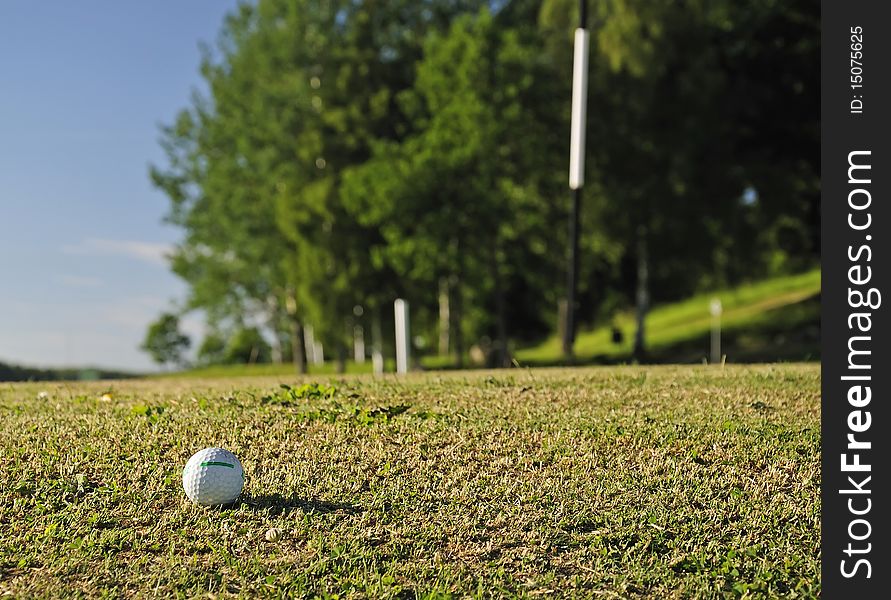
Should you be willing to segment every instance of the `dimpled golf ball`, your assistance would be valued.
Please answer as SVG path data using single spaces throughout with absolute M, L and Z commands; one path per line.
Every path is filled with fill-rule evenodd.
M 183 486 L 186 494 L 194 503 L 204 506 L 213 506 L 230 504 L 236 500 L 241 493 L 244 481 L 243 468 L 236 456 L 229 451 L 222 448 L 206 448 L 193 455 L 187 463 L 183 471 Z

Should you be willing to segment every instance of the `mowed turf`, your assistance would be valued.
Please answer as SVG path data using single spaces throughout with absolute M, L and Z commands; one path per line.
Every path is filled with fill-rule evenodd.
M 0 387 L 0 596 L 282 596 L 342 598 L 557 597 L 813 597 L 819 594 L 820 376 L 817 364 L 749 367 L 637 367 L 501 371 L 314 380 L 258 379 L 128 381 L 111 384 L 7 384 Z M 180 484 L 181 469 L 192 453 L 212 444 L 227 447 L 240 457 L 248 477 L 243 501 L 230 509 L 206 509 L 188 504 Z M 280 540 L 266 541 L 268 529 L 281 529 Z

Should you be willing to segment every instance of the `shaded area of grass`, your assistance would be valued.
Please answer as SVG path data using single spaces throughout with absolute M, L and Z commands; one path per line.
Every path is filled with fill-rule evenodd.
M 820 270 L 815 270 L 800 275 L 778 278 L 715 293 L 699 295 L 684 301 L 651 309 L 646 321 L 648 359 L 657 362 L 697 362 L 708 356 L 712 321 L 709 308 L 712 298 L 720 298 L 722 305 L 722 350 L 732 362 L 819 359 L 820 287 Z M 631 361 L 635 328 L 634 315 L 629 312 L 617 316 L 615 324 L 622 333 L 622 343 L 613 343 L 611 328 L 606 326 L 578 334 L 575 350 L 578 362 L 614 362 Z M 526 364 L 553 364 L 562 360 L 561 341 L 555 337 L 538 346 L 517 351 L 516 358 Z
M 17 384 L 0 388 L 0 595 L 148 596 L 421 598 L 574 596 L 581 597 L 815 597 L 819 594 L 820 378 L 817 364 L 743 367 L 632 367 L 524 370 L 305 380 L 290 378 L 141 380 L 101 384 Z M 244 500 L 229 510 L 202 509 L 187 503 L 180 487 L 181 468 L 193 452 L 210 444 L 228 447 L 241 458 L 247 477 Z M 280 539 L 269 543 L 263 534 L 272 527 L 283 531 Z

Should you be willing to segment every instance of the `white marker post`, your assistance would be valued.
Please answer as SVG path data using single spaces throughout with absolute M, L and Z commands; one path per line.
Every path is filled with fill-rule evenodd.
M 383 374 L 384 370 L 384 361 L 382 352 L 378 350 L 373 350 L 371 355 L 372 360 L 373 374 L 378 375 Z
M 588 30 L 581 27 L 575 30 L 574 47 L 572 100 L 571 111 L 571 135 L 570 144 L 571 148 L 569 176 L 569 185 L 571 189 L 576 190 L 582 187 L 584 183 L 586 111 L 587 103 L 588 71 L 589 41 L 590 37 Z
M 720 299 L 716 297 L 711 300 L 710 306 L 710 310 L 712 318 L 711 341 L 711 364 L 721 364 L 721 325 L 722 305 Z
M 353 327 L 354 341 L 354 361 L 358 364 L 363 364 L 365 361 L 365 350 L 364 331 L 362 326 L 357 325 Z
M 304 345 L 307 364 L 316 364 L 315 357 L 315 346 L 314 333 L 312 325 L 306 324 L 303 329 L 304 337 Z
M 364 313 L 364 307 L 358 304 L 353 307 L 353 314 L 356 319 L 353 326 L 353 341 L 354 361 L 358 364 L 363 364 L 366 358 L 366 354 L 364 333 L 364 329 L 361 323 L 361 318 Z
M 410 357 L 410 344 L 409 309 L 408 303 L 402 299 L 398 299 L 394 301 L 395 321 L 396 351 L 396 372 L 400 374 L 408 373 Z

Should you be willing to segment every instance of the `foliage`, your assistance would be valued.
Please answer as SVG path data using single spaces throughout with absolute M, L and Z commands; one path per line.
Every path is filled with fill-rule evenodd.
M 463 325 L 475 339 L 482 335 L 499 336 L 499 322 L 507 319 L 506 295 L 517 301 L 513 306 L 532 306 L 528 320 L 534 322 L 546 309 L 549 289 L 553 287 L 554 260 L 561 254 L 552 242 L 553 205 L 546 197 L 555 189 L 540 157 L 555 155 L 542 99 L 548 93 L 550 72 L 535 63 L 537 38 L 532 31 L 505 30 L 486 12 L 459 18 L 447 33 L 429 37 L 413 91 L 399 99 L 414 110 L 417 133 L 398 144 L 380 145 L 371 161 L 345 175 L 344 194 L 355 217 L 363 223 L 381 230 L 385 240 L 384 257 L 412 284 L 411 295 L 432 301 L 436 296 L 429 293 L 443 277 L 451 281 L 456 304 L 475 306 L 480 310 L 467 312 Z
M 270 346 L 257 327 L 246 327 L 235 331 L 227 343 L 222 356 L 222 362 L 229 364 L 245 363 L 250 364 L 269 362 L 271 357 Z
M 216 332 L 210 331 L 204 338 L 197 352 L 197 358 L 198 364 L 207 366 L 208 365 L 219 364 L 224 361 L 226 346 L 226 341 L 222 335 Z
M 161 131 L 167 164 L 151 168 L 152 181 L 170 198 L 169 220 L 184 231 L 171 268 L 190 284 L 189 309 L 203 309 L 213 329 L 232 331 L 258 323 L 271 341 L 277 361 L 302 350 L 301 327 L 307 324 L 343 364 L 355 325 L 369 331 L 392 311 L 393 298 L 406 297 L 412 306 L 413 331 L 428 339 L 438 334 L 441 289 L 449 300 L 452 350 L 459 359 L 471 344 L 492 339 L 505 365 L 511 343 L 540 340 L 553 331 L 563 287 L 567 229 L 566 173 L 572 42 L 578 7 L 577 0 L 374 0 L 261 0 L 240 5 L 226 20 L 217 46 L 207 49 L 200 69 L 209 90 Z M 649 294 L 656 303 L 676 300 L 701 291 L 811 269 L 819 258 L 819 9 L 808 0 L 737 2 L 610 0 L 590 3 L 591 44 L 586 173 L 582 212 L 580 302 L 583 325 L 600 325 L 633 303 L 642 262 L 649 268 Z M 779 76 L 770 65 L 785 65 Z
M 184 367 L 187 362 L 184 354 L 191 344 L 189 337 L 179 331 L 179 317 L 170 313 L 164 313 L 154 322 L 150 324 L 141 348 L 150 355 L 153 360 L 161 365 L 172 364 Z
M 328 399 L 332 398 L 336 393 L 336 388 L 333 386 L 327 386 L 316 383 L 306 383 L 299 386 L 292 386 L 285 384 L 280 385 L 281 391 L 263 397 L 262 401 L 268 403 L 275 403 L 283 405 L 287 405 L 301 400 Z

